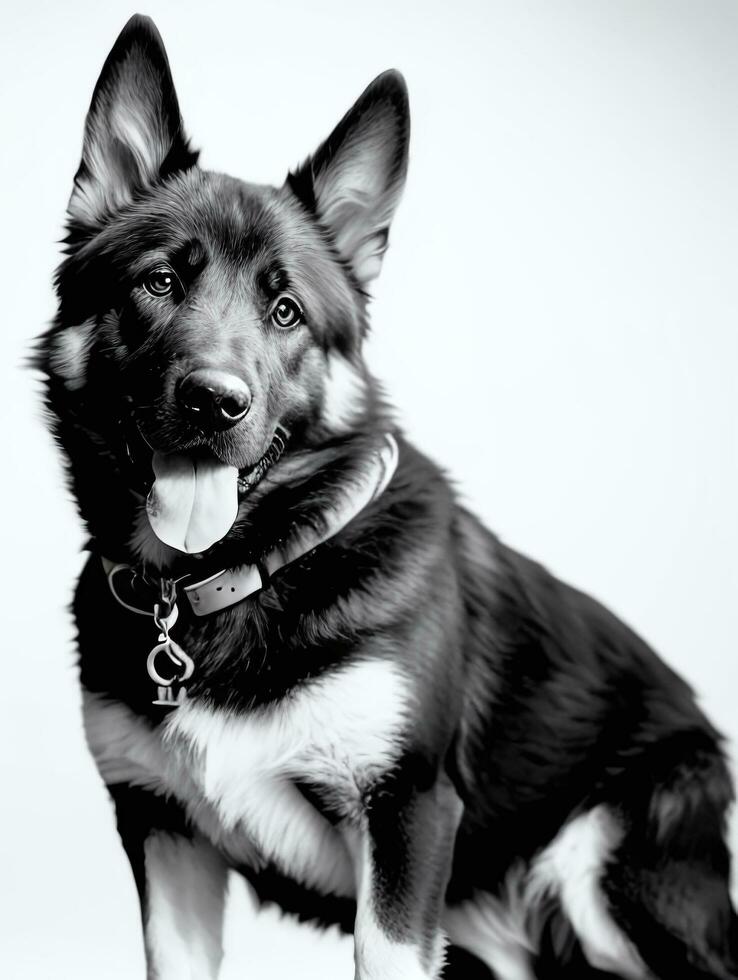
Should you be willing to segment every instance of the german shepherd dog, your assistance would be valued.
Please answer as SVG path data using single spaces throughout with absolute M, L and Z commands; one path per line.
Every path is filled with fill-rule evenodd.
M 731 903 L 724 819 L 733 794 L 720 736 L 699 710 L 687 685 L 609 611 L 503 544 L 458 503 L 441 469 L 405 441 L 362 358 L 369 286 L 378 274 L 406 172 L 409 132 L 407 92 L 401 75 L 390 70 L 371 84 L 315 153 L 276 189 L 201 170 L 186 137 L 163 44 L 150 20 L 135 16 L 119 35 L 94 91 L 69 208 L 67 254 L 57 274 L 58 315 L 39 343 L 48 410 L 90 541 L 75 600 L 86 738 L 116 808 L 118 828 L 140 893 L 149 978 L 206 980 L 218 974 L 225 889 L 229 868 L 244 874 L 258 898 L 297 916 L 353 931 L 357 979 L 374 980 L 449 978 L 654 977 L 685 980 L 736 977 L 736 919 Z

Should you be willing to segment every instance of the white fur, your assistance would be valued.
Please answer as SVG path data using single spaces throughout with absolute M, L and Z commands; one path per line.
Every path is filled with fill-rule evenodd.
M 78 390 L 85 385 L 87 362 L 94 338 L 95 320 L 92 318 L 79 325 L 68 327 L 56 334 L 51 346 L 49 357 L 52 372 L 63 380 L 65 387 L 69 390 Z
M 354 884 L 350 858 L 338 831 L 318 814 L 294 787 L 294 779 L 307 779 L 311 784 L 324 786 L 335 795 L 336 802 L 349 803 L 348 817 L 359 810 L 362 789 L 371 778 L 390 766 L 399 753 L 401 732 L 408 701 L 406 684 L 393 665 L 375 660 L 347 668 L 309 685 L 274 708 L 259 710 L 247 716 L 214 712 L 191 705 L 173 716 L 166 736 L 168 743 L 183 746 L 197 762 L 197 779 L 203 796 L 215 807 L 225 828 L 231 829 L 241 822 L 260 851 L 298 879 L 343 894 L 352 894 Z
M 480 892 L 472 899 L 457 906 L 447 907 L 443 922 L 451 942 L 471 952 L 489 966 L 499 980 L 534 980 L 530 954 L 534 947 L 526 930 L 526 914 L 528 910 L 525 895 L 525 869 L 520 865 L 507 879 L 499 897 Z
M 482 959 L 501 980 L 532 980 L 531 954 L 536 952 L 538 941 L 537 911 L 548 895 L 556 895 L 586 957 L 593 967 L 633 980 L 645 980 L 649 975 L 634 946 L 617 926 L 609 913 L 600 883 L 604 865 L 620 839 L 621 831 L 607 807 L 598 806 L 565 825 L 553 841 L 533 861 L 528 871 L 518 867 L 510 874 L 499 897 L 479 892 L 472 900 L 446 910 L 444 921 L 450 940 Z
M 85 724 L 89 744 L 105 782 L 129 781 L 176 797 L 202 832 L 235 862 L 257 865 L 268 858 L 287 875 L 330 894 L 355 894 L 354 866 L 340 829 L 324 819 L 293 785 L 296 779 L 325 787 L 346 808 L 345 817 L 350 822 L 358 818 L 363 790 L 371 778 L 391 765 L 400 752 L 409 696 L 408 683 L 393 663 L 367 659 L 304 685 L 277 705 L 244 714 L 228 713 L 188 702 L 169 715 L 161 725 L 153 728 L 124 706 L 88 694 L 85 699 Z
M 331 354 L 328 359 L 328 370 L 326 376 L 322 409 L 322 420 L 330 431 L 339 434 L 349 431 L 364 407 L 366 395 L 366 382 L 357 369 L 347 360 L 339 354 Z
M 377 920 L 374 902 L 374 890 L 375 878 L 371 856 L 371 842 L 365 827 L 360 835 L 355 833 L 349 838 L 356 869 L 357 896 L 356 903 L 356 922 L 354 928 L 354 959 L 356 963 L 356 980 L 435 980 L 441 970 L 445 940 L 444 934 L 439 931 L 429 958 L 417 944 L 410 942 L 400 942 L 387 934 Z
M 223 955 L 222 933 L 227 883 L 227 866 L 212 847 L 201 840 L 192 841 L 162 833 L 154 833 L 147 838 L 144 845 L 147 901 L 144 932 L 149 976 L 158 980 L 216 980 Z
M 364 831 L 357 850 L 353 851 L 357 864 L 357 910 L 354 933 L 354 950 L 356 969 L 355 980 L 435 980 L 442 964 L 443 938 L 440 932 L 432 965 L 428 970 L 424 967 L 421 949 L 413 943 L 404 943 L 390 937 L 377 921 L 373 899 L 374 876 L 371 858 L 371 849 L 368 834 Z
M 358 915 L 355 928 L 355 961 L 356 965 L 355 980 L 434 980 L 438 972 L 428 972 L 422 967 L 420 951 L 417 946 L 392 940 L 370 915 Z
M 591 965 L 595 968 L 616 973 L 630 980 L 639 980 L 648 976 L 648 972 L 633 945 L 616 925 L 609 912 L 599 883 L 604 865 L 620 839 L 622 832 L 608 808 L 600 805 L 576 818 L 563 827 L 555 839 L 534 861 L 529 878 L 529 897 L 534 900 L 550 892 L 557 895 Z
M 362 791 L 373 775 L 391 766 L 401 750 L 405 717 L 410 707 L 408 682 L 393 663 L 370 659 L 336 671 L 301 688 L 275 706 L 245 714 L 227 713 L 187 702 L 155 728 L 122 705 L 87 693 L 83 704 L 87 739 L 105 782 L 129 782 L 178 799 L 200 831 L 232 862 L 256 867 L 266 859 L 273 861 L 284 873 L 326 893 L 358 897 L 356 932 L 357 979 L 362 980 L 432 980 L 440 966 L 442 938 L 427 970 L 417 947 L 391 940 L 378 925 L 371 898 L 372 872 L 367 838 L 359 822 Z M 601 806 L 572 820 L 534 860 L 527 875 L 515 871 L 499 898 L 479 893 L 472 900 L 446 910 L 443 924 L 453 942 L 482 958 L 502 980 L 531 980 L 530 953 L 536 949 L 537 936 L 528 934 L 530 915 L 549 893 L 557 896 L 591 966 L 634 980 L 649 976 L 637 952 L 610 916 L 599 883 L 603 867 L 622 833 L 610 812 Z M 326 788 L 345 809 L 345 824 L 333 827 L 308 803 L 293 784 L 298 778 Z

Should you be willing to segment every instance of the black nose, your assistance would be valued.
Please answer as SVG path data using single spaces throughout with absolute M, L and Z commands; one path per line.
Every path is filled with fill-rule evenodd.
M 235 375 L 214 369 L 196 369 L 188 374 L 177 384 L 176 397 L 182 409 L 189 419 L 204 431 L 224 430 L 237 424 L 248 412 L 251 402 L 251 394 L 245 382 Z

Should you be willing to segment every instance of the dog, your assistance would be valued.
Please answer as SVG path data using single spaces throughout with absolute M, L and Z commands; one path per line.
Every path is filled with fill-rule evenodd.
M 89 555 L 74 598 L 86 737 L 116 810 L 117 826 L 140 894 L 149 978 L 209 980 L 218 974 L 227 873 L 235 868 L 260 900 L 303 919 L 352 931 L 358 980 L 596 978 L 735 978 L 738 946 L 724 823 L 733 792 L 721 736 L 699 710 L 690 690 L 642 640 L 603 607 L 505 545 L 458 503 L 443 472 L 404 438 L 362 356 L 369 290 L 379 272 L 407 169 L 409 118 L 406 84 L 395 70 L 377 77 L 315 153 L 276 189 L 201 170 L 187 138 L 162 40 L 151 21 L 138 15 L 128 22 L 105 62 L 87 116 L 82 156 L 69 204 L 65 256 L 57 274 L 58 314 L 37 348 L 48 414 L 89 539 Z

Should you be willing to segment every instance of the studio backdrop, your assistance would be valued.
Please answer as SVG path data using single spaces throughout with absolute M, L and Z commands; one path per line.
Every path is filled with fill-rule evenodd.
M 730 0 L 478 0 L 352 3 L 344 0 L 184 3 L 153 0 L 147 9 L 165 38 L 186 127 L 206 166 L 257 182 L 277 183 L 315 147 L 374 76 L 392 66 L 407 77 L 412 117 L 409 177 L 373 300 L 369 359 L 410 437 L 452 474 L 459 496 L 508 542 L 611 606 L 691 682 L 709 714 L 732 742 L 738 734 L 736 384 L 738 346 L 738 6 Z M 55 314 L 51 277 L 61 255 L 62 223 L 81 149 L 82 123 L 102 61 L 133 9 L 127 3 L 29 1 L 7 7 L 0 41 L 3 127 L 2 176 L 2 531 L 3 658 L 0 688 L 0 868 L 0 973 L 15 980 L 143 977 L 143 956 L 133 880 L 117 839 L 111 806 L 83 742 L 71 619 L 67 611 L 85 543 L 60 463 L 43 423 L 38 380 L 22 365 L 30 344 Z M 353 970 L 349 940 L 254 912 L 242 884 L 232 884 L 224 976 L 347 978 Z

